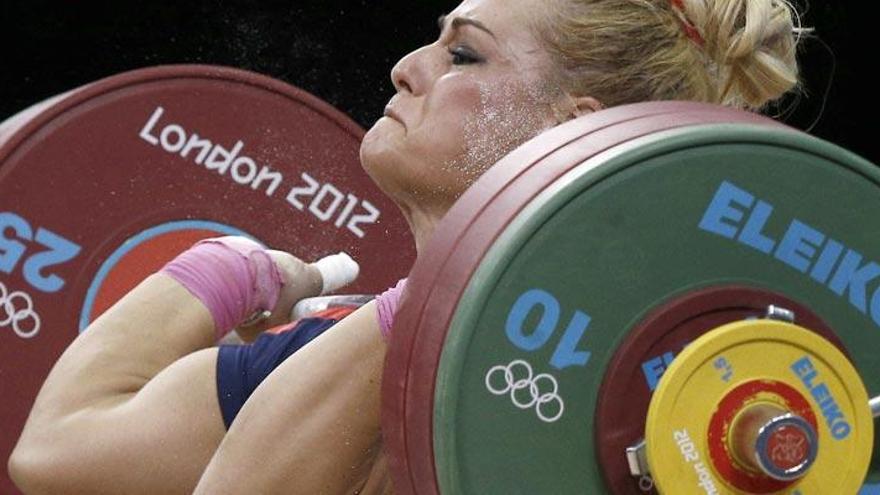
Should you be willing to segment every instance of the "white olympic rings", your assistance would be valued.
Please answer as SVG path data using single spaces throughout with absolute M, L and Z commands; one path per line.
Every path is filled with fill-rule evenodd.
M 13 330 L 20 338 L 27 339 L 33 338 L 39 333 L 41 326 L 41 320 L 34 307 L 33 301 L 30 295 L 22 291 L 10 292 L 4 284 L 0 281 L 0 329 L 11 325 Z M 34 323 L 29 330 L 22 326 L 22 322 L 30 320 Z M 23 301 L 24 308 L 17 308 L 16 301 Z
M 513 361 L 507 365 L 498 365 L 489 369 L 485 377 L 485 384 L 488 390 L 494 395 L 501 396 L 509 393 L 512 402 L 518 409 L 528 409 L 534 407 L 538 418 L 547 423 L 552 423 L 561 418 L 564 412 L 564 401 L 558 393 L 558 383 L 552 375 L 545 373 L 534 375 L 532 366 L 524 360 L 519 359 Z M 549 416 L 545 414 L 543 407 L 552 402 L 558 402 L 558 410 L 555 415 Z M 504 386 L 499 388 L 493 385 L 493 377 L 499 376 L 499 372 L 503 374 Z M 517 392 L 528 389 L 529 395 L 528 400 L 523 401 Z M 541 391 L 540 383 L 548 383 L 551 390 L 546 392 Z M 525 376 L 517 379 L 516 369 L 522 369 Z

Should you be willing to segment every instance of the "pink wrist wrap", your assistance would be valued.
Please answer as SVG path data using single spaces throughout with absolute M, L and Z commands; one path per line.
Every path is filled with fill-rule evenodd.
M 407 279 L 401 279 L 395 287 L 388 290 L 380 295 L 376 298 L 379 321 L 382 336 L 387 340 L 392 328 L 394 320 L 400 301 L 405 289 Z
M 213 317 L 218 340 L 258 310 L 273 310 L 278 300 L 283 283 L 279 270 L 264 248 L 252 240 L 242 237 L 229 236 L 200 241 L 163 267 L 161 273 L 168 275 L 185 287 L 207 307 Z

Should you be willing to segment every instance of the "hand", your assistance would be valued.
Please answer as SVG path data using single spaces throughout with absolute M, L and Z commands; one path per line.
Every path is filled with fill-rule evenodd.
M 307 263 L 287 252 L 275 250 L 266 250 L 278 268 L 284 285 L 281 290 L 278 302 L 269 317 L 251 326 L 239 326 L 235 332 L 246 342 L 252 342 L 264 331 L 274 327 L 288 323 L 290 313 L 294 305 L 301 299 L 320 295 L 323 288 L 323 281 L 321 273 L 315 265 Z

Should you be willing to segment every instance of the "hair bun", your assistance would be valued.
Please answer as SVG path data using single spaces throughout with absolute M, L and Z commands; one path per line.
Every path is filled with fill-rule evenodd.
M 558 0 L 538 21 L 536 28 L 554 58 L 562 88 L 573 94 L 592 96 L 608 107 L 645 101 L 670 100 L 702 101 L 759 112 L 789 92 L 801 89 L 796 52 L 802 34 L 810 30 L 800 28 L 800 19 L 790 0 Z
M 736 107 L 757 109 L 778 98 L 799 85 L 799 74 L 796 56 L 801 34 L 810 31 L 800 27 L 800 19 L 797 11 L 788 0 L 683 0 L 686 15 L 701 34 L 705 42 L 702 48 L 717 71 L 718 103 Z

